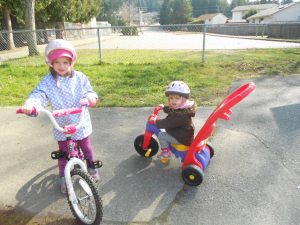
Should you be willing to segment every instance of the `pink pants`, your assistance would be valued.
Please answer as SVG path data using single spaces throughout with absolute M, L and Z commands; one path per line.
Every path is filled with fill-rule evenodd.
M 93 160 L 94 162 L 94 154 L 92 149 L 91 142 L 89 137 L 86 137 L 86 138 L 76 141 L 77 143 L 80 147 L 81 148 L 84 155 L 87 159 L 87 162 L 89 168 L 92 165 L 90 164 Z M 59 176 L 64 176 L 64 170 L 67 163 L 67 159 L 63 157 L 63 158 L 58 159 Z M 67 152 L 68 152 L 68 150 L 67 141 L 58 141 L 58 144 L 60 151 Z

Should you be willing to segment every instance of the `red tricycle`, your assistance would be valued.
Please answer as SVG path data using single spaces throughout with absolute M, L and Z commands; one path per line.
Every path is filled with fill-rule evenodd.
M 195 137 L 193 143 L 189 146 L 178 144 L 171 144 L 169 147 L 176 158 L 180 157 L 182 162 L 182 177 L 185 183 L 192 186 L 197 186 L 201 184 L 203 180 L 204 172 L 214 154 L 214 150 L 212 146 L 206 142 L 210 136 L 211 136 L 216 126 L 217 119 L 229 120 L 233 107 L 251 93 L 255 89 L 255 85 L 253 82 L 249 82 L 240 87 L 224 99 L 208 118 L 203 126 Z M 137 153 L 144 157 L 151 157 L 157 154 L 159 148 L 159 144 L 156 137 L 160 131 L 156 126 L 148 121 L 146 126 L 145 134 L 137 136 L 134 142 L 135 149 Z M 160 108 L 156 106 L 152 115 L 153 116 L 158 116 Z M 165 158 L 161 161 L 165 163 Z

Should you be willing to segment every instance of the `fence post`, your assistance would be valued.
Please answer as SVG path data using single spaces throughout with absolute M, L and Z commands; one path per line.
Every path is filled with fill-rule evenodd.
M 100 58 L 100 64 L 102 64 L 102 51 L 100 37 L 100 32 L 98 27 L 97 29 L 98 43 Z
M 206 26 L 204 23 L 203 28 L 203 40 L 202 55 L 202 62 L 204 65 L 205 61 L 205 42 L 206 30 Z

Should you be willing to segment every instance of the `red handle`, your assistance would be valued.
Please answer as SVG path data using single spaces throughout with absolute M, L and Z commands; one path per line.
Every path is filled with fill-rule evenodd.
M 16 114 L 24 114 L 25 112 L 25 110 L 23 108 L 19 108 L 16 110 Z M 31 111 L 30 115 L 35 115 L 36 116 L 38 114 L 36 109 L 37 108 L 33 107 L 32 112 Z
M 155 115 L 159 115 L 158 114 L 161 109 L 161 107 L 157 106 L 154 108 L 153 114 Z

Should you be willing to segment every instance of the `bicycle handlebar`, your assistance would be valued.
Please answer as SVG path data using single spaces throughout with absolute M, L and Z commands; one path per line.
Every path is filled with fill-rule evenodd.
M 82 126 L 83 120 L 83 115 L 87 107 L 88 106 L 84 105 L 80 107 L 82 108 L 71 108 L 67 109 L 55 110 L 52 112 L 44 108 L 39 109 L 39 112 L 42 112 L 46 114 L 49 118 L 55 128 L 56 129 L 61 132 L 66 133 L 72 133 L 77 130 Z M 60 127 L 60 126 L 55 119 L 55 117 L 58 117 L 71 114 L 79 114 L 77 113 L 81 113 L 80 118 L 80 122 L 76 125 L 71 124 L 64 127 Z M 18 108 L 16 111 L 17 114 L 24 114 L 25 112 L 23 108 Z M 34 107 L 32 111 L 32 114 L 38 115 L 37 111 L 38 110 Z

